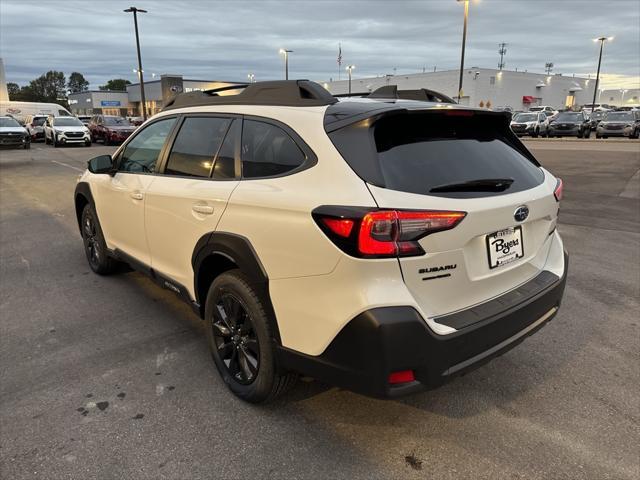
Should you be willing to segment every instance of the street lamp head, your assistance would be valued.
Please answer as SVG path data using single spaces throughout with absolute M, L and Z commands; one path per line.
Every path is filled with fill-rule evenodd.
M 286 54 L 294 52 L 292 51 L 294 50 L 290 50 L 281 48 L 280 50 L 279 48 L 279 53 L 282 54 L 286 55 Z
M 139 9 L 133 6 L 129 8 L 122 11 L 129 13 L 134 12 L 147 13 L 147 11 L 143 9 Z
M 612 36 L 608 36 L 610 37 L 601 36 L 603 37 L 594 38 L 593 41 L 596 42 L 600 41 L 601 42 L 607 41 L 611 41 L 615 38 Z
M 355 69 L 355 65 L 348 65 L 346 68 L 347 71 L 353 71 L 351 70 Z

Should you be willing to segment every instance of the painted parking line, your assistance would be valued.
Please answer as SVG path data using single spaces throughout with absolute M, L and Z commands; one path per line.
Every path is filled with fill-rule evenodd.
M 52 160 L 51 162 L 59 165 L 73 169 L 80 172 L 84 172 L 84 170 L 80 168 L 70 165 L 69 165 L 65 163 Z

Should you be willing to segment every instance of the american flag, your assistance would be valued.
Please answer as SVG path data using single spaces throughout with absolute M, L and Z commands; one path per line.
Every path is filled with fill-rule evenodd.
M 338 65 L 341 66 L 342 60 L 341 44 L 339 42 L 339 50 L 337 60 Z

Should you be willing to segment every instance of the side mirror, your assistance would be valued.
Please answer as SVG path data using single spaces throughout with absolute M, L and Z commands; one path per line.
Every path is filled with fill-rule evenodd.
M 113 171 L 114 165 L 113 158 L 109 155 L 101 155 L 88 160 L 88 169 L 91 173 L 98 174 L 109 174 Z

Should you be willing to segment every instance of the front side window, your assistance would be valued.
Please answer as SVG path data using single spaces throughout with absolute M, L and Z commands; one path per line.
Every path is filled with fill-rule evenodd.
M 299 167 L 305 162 L 306 156 L 289 135 L 280 127 L 259 121 L 247 120 L 243 124 L 242 141 L 242 172 L 243 178 L 256 178 L 282 175 Z
M 230 123 L 229 119 L 213 117 L 187 117 L 184 121 L 174 143 L 165 168 L 165 175 L 179 175 L 201 177 L 209 177 L 213 164 L 214 158 L 222 142 Z
M 176 120 L 175 118 L 169 118 L 157 121 L 149 125 L 139 132 L 126 146 L 121 157 L 118 168 L 119 171 L 139 173 L 151 173 L 155 171 L 157 161 L 165 141 L 173 126 Z

